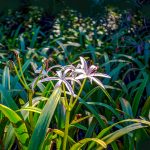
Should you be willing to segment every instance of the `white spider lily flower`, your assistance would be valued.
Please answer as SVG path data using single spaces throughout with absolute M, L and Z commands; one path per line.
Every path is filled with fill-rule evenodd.
M 92 81 L 96 82 L 97 84 L 104 88 L 104 87 L 101 81 L 95 77 L 100 77 L 109 78 L 111 77 L 106 74 L 98 73 L 96 72 L 98 68 L 94 65 L 90 65 L 92 66 L 88 67 L 87 63 L 83 57 L 80 57 L 81 62 L 80 67 L 81 68 L 78 68 L 74 71 L 77 72 L 79 74 L 75 79 L 79 80 L 82 79 L 89 78 L 89 79 L 92 84 Z
M 81 84 L 79 80 L 75 79 L 72 77 L 66 77 L 66 76 L 70 70 L 70 68 L 69 68 L 65 70 L 56 71 L 57 77 L 47 77 L 38 81 L 38 83 L 45 82 L 49 81 L 56 80 L 58 81 L 55 86 L 55 88 L 62 85 L 63 83 L 65 85 L 68 90 L 70 94 L 74 96 L 75 95 L 73 90 L 69 82 L 68 83 L 68 79 L 70 81 L 74 81 L 78 83 L 79 84 Z

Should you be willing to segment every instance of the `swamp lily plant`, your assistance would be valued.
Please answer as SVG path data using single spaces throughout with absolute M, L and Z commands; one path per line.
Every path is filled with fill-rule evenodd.
M 53 140 L 57 141 L 56 145 L 58 149 L 66 150 L 67 149 L 74 150 L 81 149 L 81 147 L 86 145 L 88 142 L 92 142 L 86 147 L 89 150 L 96 146 L 98 150 L 106 148 L 108 144 L 112 145 L 113 149 L 116 149 L 116 145 L 114 145 L 114 141 L 125 134 L 137 129 L 148 127 L 150 126 L 150 122 L 143 119 L 128 119 L 119 121 L 108 126 L 102 121 L 98 113 L 95 112 L 94 108 L 90 106 L 93 102 L 85 102 L 81 97 L 86 80 L 89 79 L 91 84 L 94 82 L 99 85 L 98 88 L 101 87 L 102 90 L 106 92 L 105 87 L 100 80 L 99 77 L 110 78 L 108 75 L 97 72 L 98 68 L 93 65 L 89 66 L 85 59 L 82 57 L 80 57 L 80 62 L 76 66 L 72 65 L 63 66 L 57 65 L 49 68 L 45 70 L 43 65 L 39 70 L 38 68 L 33 66 L 35 73 L 39 75 L 34 79 L 31 85 L 31 89 L 23 73 L 21 63 L 19 58 L 18 61 L 18 67 L 14 65 L 15 70 L 19 80 L 28 94 L 28 99 L 27 103 L 19 108 L 9 93 L 1 84 L 0 87 L 0 92 L 3 93 L 3 98 L 0 104 L 0 114 L 2 118 L 2 123 L 7 119 L 4 117 L 8 117 L 7 123 L 5 123 L 4 127 L 2 126 L 4 132 L 4 137 L 0 142 L 2 142 L 2 148 L 0 144 L 0 149 L 11 149 L 13 145 L 17 145 L 21 150 L 42 150 L 53 149 Z M 75 115 L 73 120 L 71 119 L 74 117 L 69 114 L 75 110 L 74 114 L 78 116 L 78 110 L 81 104 L 77 105 L 78 100 L 82 103 L 89 108 L 95 118 L 99 123 L 101 125 L 102 129 L 98 135 L 94 133 L 94 137 L 88 136 L 91 138 L 84 138 L 76 142 L 72 137 L 75 135 L 68 134 L 72 127 L 76 128 L 75 124 L 77 124 L 82 121 L 92 116 L 90 115 L 84 117 L 76 116 Z M 50 96 L 38 96 L 33 98 L 36 86 L 36 85 L 40 84 L 39 88 L 43 82 L 55 82 L 54 90 Z M 62 108 L 64 114 L 62 114 L 64 118 L 60 124 L 58 123 L 58 128 L 52 129 L 48 128 L 57 109 L 58 106 L 58 109 Z M 5 67 L 3 75 L 3 80 L 6 86 L 10 77 L 9 72 L 9 68 Z M 128 126 L 120 128 L 119 130 L 109 133 L 113 127 L 119 124 L 122 124 L 127 122 L 131 122 Z M 101 103 L 101 104 L 107 106 L 118 118 L 119 116 L 112 107 Z M 129 106 L 128 102 L 124 99 L 120 99 L 122 105 Z M 57 119 L 63 117 L 55 114 Z M 41 104 L 45 106 L 41 110 Z M 16 144 L 15 140 L 16 138 L 18 142 Z M 63 126 L 59 126 L 62 122 Z M 45 88 L 46 92 L 49 89 Z M 39 117 L 36 116 L 40 113 Z M 99 145 L 95 145 L 96 142 Z
M 82 57 L 80 57 L 80 62 L 76 67 L 72 65 L 64 66 L 66 67 L 57 65 L 50 68 L 46 71 L 41 68 L 42 69 L 35 70 L 36 73 L 40 73 L 42 75 L 38 76 L 41 78 L 36 78 L 36 82 L 34 81 L 32 85 L 34 87 L 36 86 L 34 85 L 37 81 L 37 84 L 44 82 L 53 81 L 57 81 L 54 88 L 61 87 L 63 92 L 64 100 L 64 102 L 63 102 L 66 112 L 65 127 L 63 143 L 63 150 L 66 150 L 66 145 L 67 141 L 68 133 L 70 118 L 70 113 L 71 111 L 74 107 L 78 100 L 80 96 L 86 81 L 86 79 L 89 79 L 91 84 L 94 82 L 103 88 L 105 88 L 101 81 L 97 77 L 111 78 L 109 77 L 111 76 L 104 74 L 96 72 L 98 71 L 98 67 L 94 65 L 88 66 L 88 64 L 84 58 Z M 60 69 L 56 71 L 55 76 L 52 77 L 47 74 L 55 68 L 59 68 Z M 80 85 L 80 87 L 77 94 L 75 94 L 75 89 L 76 83 Z M 81 83 L 82 81 L 82 85 Z

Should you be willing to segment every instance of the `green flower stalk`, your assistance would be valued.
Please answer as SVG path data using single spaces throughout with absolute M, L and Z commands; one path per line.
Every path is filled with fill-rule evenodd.
M 66 110 L 66 115 L 65 124 L 65 128 L 63 142 L 63 150 L 66 150 L 67 141 L 68 133 L 69 126 L 70 118 L 70 111 L 69 106 Z

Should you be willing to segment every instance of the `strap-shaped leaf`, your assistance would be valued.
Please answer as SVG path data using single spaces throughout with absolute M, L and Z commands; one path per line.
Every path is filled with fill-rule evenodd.
M 146 78 L 144 78 L 142 83 L 140 84 L 138 89 L 135 95 L 132 106 L 133 114 L 135 116 L 136 116 L 140 102 L 142 96 L 145 88 L 146 88 L 146 85 L 149 78 L 147 74 L 145 77 Z
M 129 102 L 125 99 L 121 97 L 119 99 L 121 103 L 122 109 L 125 114 L 125 117 L 126 119 L 130 117 L 131 118 L 133 118 L 133 115 L 131 106 Z
M 44 139 L 46 135 L 47 130 L 53 115 L 59 100 L 61 95 L 61 89 L 59 88 L 55 89 L 54 91 L 48 100 L 42 111 L 35 128 L 32 135 L 29 146 L 29 150 L 34 150 L 32 149 L 36 150 L 43 149 L 41 148 L 43 141 L 44 143 Z
M 144 125 L 140 124 L 142 123 L 134 123 L 134 124 L 127 126 L 123 128 L 112 133 L 108 135 L 101 139 L 103 140 L 107 143 L 105 144 L 109 144 L 122 136 L 129 133 L 130 132 L 135 130 L 138 129 L 143 128 L 148 126 Z M 104 148 L 101 147 L 97 150 L 100 150 Z
M 10 90 L 10 74 L 9 67 L 5 66 L 3 73 L 2 83 L 3 87 L 4 87 L 8 90 Z
M 1 99 L 1 103 L 6 106 L 14 110 L 17 110 L 18 108 L 15 102 L 10 94 L 7 89 L 5 89 L 0 83 L 0 89 Z
M 1 104 L 0 105 L 0 109 L 4 115 L 8 118 L 11 123 L 12 124 L 15 131 L 15 134 L 23 150 L 26 149 L 27 149 L 28 144 L 29 140 L 29 135 L 25 124 L 18 114 L 14 111 L 6 106 L 5 106 Z
M 36 107 L 31 106 L 33 107 L 31 107 L 27 106 L 29 107 L 24 107 L 18 110 L 17 109 L 17 113 L 19 111 L 29 111 L 33 112 L 41 114 L 39 113 L 41 113 L 41 109 Z
M 51 132 L 55 133 L 60 136 L 63 137 L 64 137 L 64 132 L 60 130 L 56 129 L 53 129 Z M 69 135 L 68 137 L 68 141 L 71 143 L 75 144 L 76 143 Z
M 99 139 L 95 138 L 87 138 L 80 140 L 80 141 L 72 146 L 70 150 L 76 150 L 80 148 L 84 145 L 89 142 L 93 142 L 93 141 L 97 143 L 103 147 L 104 148 L 108 147 L 107 146 L 105 142 Z

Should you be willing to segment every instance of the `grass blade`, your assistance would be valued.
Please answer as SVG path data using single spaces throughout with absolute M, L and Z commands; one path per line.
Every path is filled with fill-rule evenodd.
M 75 150 L 79 149 L 84 145 L 89 142 L 92 142 L 93 141 L 97 143 L 103 147 L 104 148 L 108 147 L 107 146 L 105 142 L 99 139 L 95 138 L 87 138 L 80 140 L 80 141 L 72 146 L 70 150 Z
M 108 135 L 101 139 L 107 143 L 105 144 L 109 144 L 117 139 L 122 136 L 128 133 L 137 129 L 143 128 L 148 126 L 144 125 L 140 124 L 142 123 L 135 123 L 133 124 L 128 126 L 114 132 Z M 102 148 L 97 149 L 99 150 Z
M 8 90 L 10 90 L 10 74 L 9 67 L 5 66 L 3 73 L 3 77 L 2 82 L 3 87 L 4 87 Z
M 15 131 L 15 134 L 18 140 L 21 145 L 21 146 L 23 149 L 27 149 L 28 144 L 29 140 L 29 135 L 25 124 L 18 114 L 11 109 L 1 104 L 0 105 L 0 109 L 4 115 L 8 118 L 11 123 L 12 124 Z
M 12 98 L 9 92 L 0 84 L 0 89 L 1 99 L 1 103 L 6 106 L 14 110 L 17 110 L 18 108 L 15 102 Z
M 147 75 L 144 80 L 143 78 L 143 81 L 140 85 L 138 89 L 134 98 L 133 104 L 132 105 L 133 115 L 136 116 L 140 101 L 142 96 L 147 83 L 149 77 Z
M 130 118 L 128 117 L 133 118 L 133 115 L 131 106 L 129 102 L 123 98 L 120 98 L 121 105 L 123 110 L 125 113 L 125 119 Z
M 34 34 L 31 41 L 30 46 L 30 48 L 33 48 L 37 39 L 38 34 L 40 29 L 40 27 L 36 28 L 35 28 L 33 32 L 34 32 Z
M 42 149 L 42 144 L 44 141 L 45 136 L 49 125 L 55 110 L 61 95 L 61 91 L 60 88 L 57 88 L 52 94 L 46 104 L 42 111 L 41 115 L 40 116 L 37 123 L 32 135 L 29 146 L 29 150 L 33 150 L 34 149 L 39 150 L 37 149 Z

